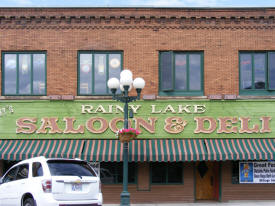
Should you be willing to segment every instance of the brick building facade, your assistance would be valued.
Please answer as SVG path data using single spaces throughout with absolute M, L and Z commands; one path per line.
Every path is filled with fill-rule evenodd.
M 31 99 L 36 102 L 47 101 L 61 102 L 85 100 L 96 104 L 98 100 L 111 100 L 110 94 L 83 94 L 79 82 L 81 78 L 79 67 L 81 54 L 87 53 L 93 55 L 104 53 L 111 55 L 115 52 L 121 54 L 121 68 L 128 68 L 132 70 L 134 76 L 141 76 L 146 81 L 146 85 L 142 92 L 143 101 L 165 101 L 169 104 L 176 101 L 188 102 L 197 101 L 220 103 L 230 101 L 246 100 L 252 102 L 258 100 L 272 104 L 275 96 L 271 87 L 273 80 L 273 53 L 275 49 L 275 29 L 274 8 L 222 8 L 218 9 L 202 8 L 32 8 L 0 8 L 1 53 L 0 88 L 0 99 L 3 105 L 25 101 L 32 105 Z M 191 159 L 194 161 L 176 161 L 182 162 L 183 174 L 181 184 L 152 184 L 152 167 L 150 161 L 137 162 L 136 183 L 128 185 L 132 203 L 191 202 L 202 199 L 198 191 L 198 175 L 196 171 L 201 161 Z M 243 158 L 213 158 L 209 153 L 208 161 L 214 164 L 213 169 L 215 177 L 211 179 L 214 192 L 209 199 L 223 201 L 245 199 L 274 199 L 275 184 L 232 184 L 233 168 L 237 161 L 263 160 L 274 161 L 275 146 L 272 134 L 267 138 L 259 133 L 258 138 L 272 144 L 263 149 L 267 157 Z M 174 60 L 176 55 L 199 55 L 201 59 L 200 70 L 200 88 L 198 93 L 172 93 L 168 90 L 163 89 L 161 73 L 161 58 L 162 52 L 172 53 Z M 27 93 L 20 94 L 20 74 L 17 74 L 15 93 L 9 93 L 8 87 L 5 83 L 9 77 L 5 76 L 6 61 L 4 55 L 15 54 L 17 59 L 16 68 L 20 69 L 20 55 L 27 53 L 34 55 L 38 53 L 45 54 L 45 68 L 46 76 L 43 84 L 46 89 L 42 95 L 37 94 L 31 95 Z M 269 60 L 263 64 L 267 69 L 264 74 L 266 83 L 265 89 L 257 90 L 257 86 L 252 83 L 253 91 L 247 91 L 249 87 L 243 87 L 242 83 L 246 84 L 247 80 L 241 76 L 242 61 L 240 56 L 250 55 L 253 62 L 258 52 Z M 104 203 L 118 203 L 122 188 L 122 184 L 103 184 Z M 2 170 L 6 171 L 5 162 L 18 159 L 5 156 L 6 146 L 0 146 L 2 158 Z M 231 135 L 229 139 L 247 138 L 252 141 L 255 135 L 251 139 L 248 132 L 244 132 L 246 136 Z M 251 74 L 254 81 L 257 77 L 256 59 L 251 65 L 255 69 L 255 73 Z M 10 139 L 17 140 L 16 136 L 11 138 L 4 137 L 5 132 L 0 130 L 1 140 Z M 169 133 L 167 139 L 179 139 Z M 189 80 L 191 89 L 193 80 L 190 75 Z M 242 152 L 250 150 L 244 146 Z M 29 139 L 20 136 L 21 141 Z M 227 111 L 231 111 L 229 107 L 223 107 Z M 203 140 L 206 146 L 208 137 Z M 150 136 L 143 139 L 150 139 L 155 138 Z M 183 135 L 183 139 L 191 137 Z M 42 139 L 50 139 L 49 135 Z M 191 58 L 189 67 L 191 72 Z M 36 57 L 32 56 L 30 61 Z M 35 75 L 31 75 L 31 80 Z M 30 139 L 36 138 L 34 135 Z

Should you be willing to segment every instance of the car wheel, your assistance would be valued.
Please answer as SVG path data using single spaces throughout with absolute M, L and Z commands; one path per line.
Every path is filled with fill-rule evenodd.
M 35 203 L 33 198 L 26 198 L 28 199 L 24 200 L 23 206 L 35 206 Z

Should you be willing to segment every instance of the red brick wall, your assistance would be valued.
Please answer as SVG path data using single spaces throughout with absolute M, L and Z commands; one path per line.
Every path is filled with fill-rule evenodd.
M 190 202 L 194 202 L 194 172 L 193 163 L 184 163 L 184 184 L 174 185 L 149 185 L 148 191 L 143 190 L 139 190 L 137 184 L 129 184 L 128 191 L 129 189 L 130 195 L 131 203 L 135 204 L 138 203 L 171 203 Z M 102 190 L 105 204 L 112 203 L 120 203 L 120 194 L 122 191 L 122 185 L 103 185 Z M 142 174 L 138 174 L 138 177 L 144 175 L 145 177 L 149 175 L 149 166 L 147 173 L 142 170 L 138 169 L 138 173 L 142 172 Z M 144 166 L 143 164 L 147 165 L 147 163 L 139 163 L 139 168 Z M 147 187 L 147 182 L 145 183 Z
M 204 85 L 205 95 L 214 94 L 238 94 L 238 51 L 243 50 L 275 50 L 274 19 L 274 9 L 252 9 L 242 10 L 222 9 L 218 10 L 204 9 L 128 9 L 0 9 L 2 17 L 0 21 L 1 38 L 0 51 L 23 51 L 28 50 L 35 51 L 46 50 L 48 55 L 47 62 L 47 89 L 48 95 L 77 95 L 77 50 L 119 50 L 124 52 L 124 67 L 132 70 L 135 76 L 142 76 L 146 81 L 146 87 L 143 94 L 158 94 L 158 51 L 163 50 L 196 51 L 204 51 Z

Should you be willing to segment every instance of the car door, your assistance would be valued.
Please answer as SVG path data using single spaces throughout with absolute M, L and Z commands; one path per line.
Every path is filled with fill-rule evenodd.
M 15 167 L 13 168 L 12 168 L 3 176 L 1 185 L 0 186 L 0 205 L 3 206 L 11 206 L 13 205 L 13 201 L 15 197 L 15 192 L 14 194 L 13 188 L 15 187 L 16 183 L 15 183 L 17 171 L 19 167 Z
M 26 191 L 28 188 L 28 184 L 29 168 L 29 164 L 24 164 L 20 165 L 16 174 L 15 182 L 13 186 L 14 186 L 13 190 L 14 194 L 14 197 L 12 201 L 12 205 L 16 206 L 21 205 L 21 199 L 23 195 Z

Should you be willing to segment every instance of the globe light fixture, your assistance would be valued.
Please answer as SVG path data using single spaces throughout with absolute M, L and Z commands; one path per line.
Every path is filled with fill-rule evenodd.
M 127 69 L 124 69 L 120 74 L 120 80 L 116 79 L 118 78 L 113 78 L 109 79 L 107 84 L 111 91 L 113 100 L 116 100 L 125 103 L 124 106 L 124 128 L 128 130 L 128 118 L 129 114 L 128 109 L 128 103 L 135 101 L 140 99 L 140 96 L 141 92 L 145 85 L 145 81 L 141 78 L 136 78 L 133 82 L 133 75 L 131 71 Z M 128 191 L 128 155 L 129 151 L 128 147 L 129 147 L 128 142 L 123 142 L 123 190 L 121 194 L 121 201 L 120 205 L 130 206 L 130 194 Z M 137 92 L 137 96 L 128 96 L 128 92 L 132 89 L 133 86 L 135 88 Z M 122 92 L 122 94 L 116 94 L 116 92 L 119 87 Z

